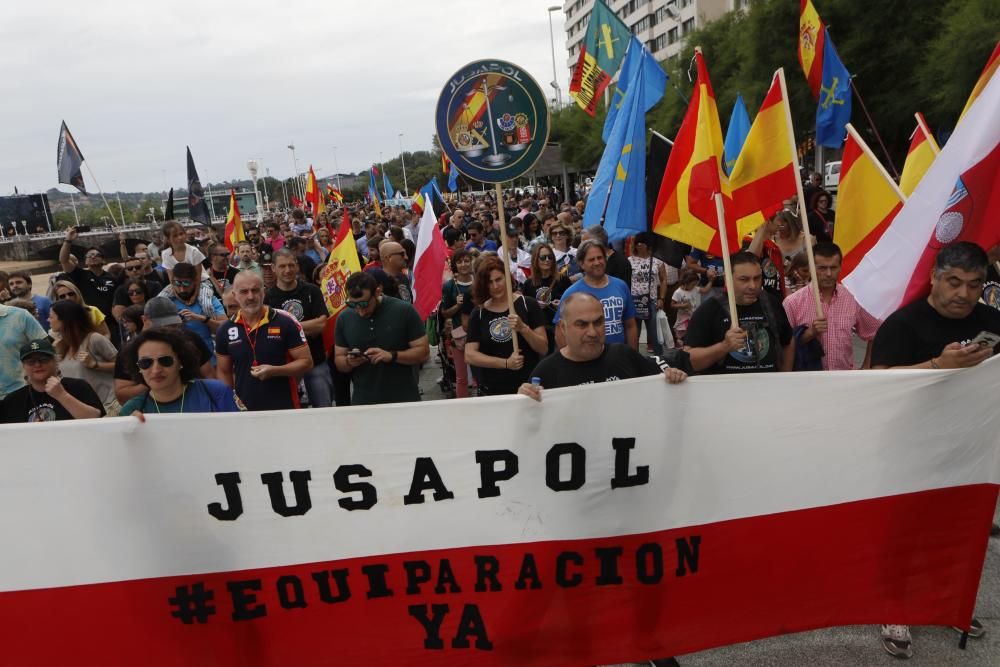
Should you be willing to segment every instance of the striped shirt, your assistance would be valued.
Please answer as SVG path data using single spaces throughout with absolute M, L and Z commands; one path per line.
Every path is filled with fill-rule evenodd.
M 878 320 L 861 308 L 851 293 L 842 285 L 838 283 L 829 302 L 824 301 L 822 305 L 828 325 L 828 331 L 820 336 L 820 342 L 825 353 L 822 362 L 824 370 L 851 370 L 855 368 L 853 346 L 853 332 L 866 341 L 872 340 L 880 324 Z M 815 305 L 812 288 L 803 288 L 788 296 L 783 302 L 790 324 L 794 328 L 811 325 L 815 318 Z

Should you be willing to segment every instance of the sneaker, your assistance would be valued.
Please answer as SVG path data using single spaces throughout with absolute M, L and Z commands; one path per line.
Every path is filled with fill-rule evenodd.
M 977 639 L 983 637 L 986 631 L 979 619 L 973 618 L 970 624 L 970 628 L 967 635 L 971 638 Z M 965 630 L 953 625 L 953 629 L 961 634 L 966 632 Z
M 995 537 L 1000 536 L 1000 525 L 994 523 L 991 525 L 990 536 Z
M 881 641 L 884 649 L 892 656 L 902 659 L 908 659 L 913 656 L 912 643 L 912 639 L 908 627 L 904 625 L 881 625 Z

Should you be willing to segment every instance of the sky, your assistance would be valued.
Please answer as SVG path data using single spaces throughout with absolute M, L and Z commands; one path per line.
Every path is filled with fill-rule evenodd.
M 5 99 L 0 108 L 0 195 L 45 191 L 53 186 L 67 192 L 73 189 L 56 183 L 56 150 L 60 124 L 64 119 L 86 159 L 83 175 L 89 191 L 96 191 L 94 176 L 104 191 L 151 192 L 186 186 L 185 147 L 190 145 L 202 183 L 249 177 L 246 161 L 255 157 L 275 178 L 293 175 L 292 142 L 300 171 L 313 164 L 318 176 L 364 171 L 370 163 L 399 155 L 401 132 L 404 151 L 431 150 L 436 100 L 450 76 L 471 60 L 495 58 L 511 61 L 532 75 L 551 99 L 553 68 L 547 8 L 561 2 L 522 0 L 341 1 L 335 0 L 162 0 L 155 2 L 128 0 L 36 0 L 5 4 L 0 30 L 0 69 L 4 76 Z M 552 13 L 558 76 L 564 102 L 568 100 L 564 16 L 561 11 Z

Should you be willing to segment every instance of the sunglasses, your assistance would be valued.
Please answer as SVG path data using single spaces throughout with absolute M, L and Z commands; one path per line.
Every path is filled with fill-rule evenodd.
M 347 307 L 351 308 L 360 309 L 365 309 L 371 304 L 371 299 L 367 300 L 359 301 L 351 301 L 349 299 L 346 303 Z
M 137 271 L 141 270 L 142 266 L 141 265 L 138 265 L 134 266 L 126 266 L 125 269 L 127 271 Z
M 126 293 L 130 296 L 140 296 L 144 295 L 144 292 L 140 290 L 130 290 Z
M 406 253 L 404 252 L 394 252 L 396 253 L 392 253 L 385 256 L 387 258 L 397 256 L 401 256 L 406 257 Z
M 22 360 L 22 363 L 29 366 L 42 365 L 54 360 L 54 357 L 48 356 L 32 356 Z
M 553 256 L 550 254 L 542 254 L 538 255 L 538 260 L 541 261 L 549 261 L 553 259 Z
M 218 257 L 229 257 L 231 253 L 225 252 L 227 253 L 223 253 L 219 252 L 221 253 L 213 253 L 213 256 Z
M 57 300 L 74 299 L 76 298 L 76 294 L 71 292 L 65 293 L 57 294 Z
M 151 357 L 142 357 L 137 359 L 137 365 L 140 370 L 148 370 L 153 366 L 154 362 L 159 364 L 163 368 L 169 368 L 173 366 L 175 361 L 175 357 L 167 355 L 153 358 Z
M 563 231 L 552 231 L 551 234 L 553 237 L 558 236 L 568 236 L 567 232 Z
M 88 259 L 93 258 L 101 257 L 103 256 L 98 253 L 89 253 L 84 256 Z
M 173 282 L 174 286 L 181 287 L 191 287 L 193 284 L 193 280 L 188 280 L 174 279 Z

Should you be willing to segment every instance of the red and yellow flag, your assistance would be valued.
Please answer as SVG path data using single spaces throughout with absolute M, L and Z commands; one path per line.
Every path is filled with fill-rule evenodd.
M 836 224 L 834 228 L 834 241 L 841 249 L 843 256 L 841 278 L 846 277 L 856 268 L 863 257 L 876 243 L 901 209 L 906 198 L 889 176 L 851 124 L 847 124 L 848 135 L 843 151 L 838 195 Z
M 360 272 L 361 268 L 356 245 L 353 237 L 351 221 L 348 212 L 345 206 L 341 224 L 334 242 L 333 248 L 320 274 L 319 285 L 323 292 L 328 311 L 332 318 L 346 306 L 346 295 L 345 288 L 347 279 L 351 274 Z
M 688 108 L 675 140 L 662 180 L 653 216 L 653 232 L 718 255 L 722 253 L 714 195 L 721 192 L 727 200 L 731 197 L 729 182 L 722 170 L 723 150 L 723 138 L 714 93 L 701 51 L 696 51 L 697 78 Z M 735 225 L 727 229 L 727 236 L 731 249 L 738 249 L 740 238 L 736 235 Z
M 246 240 L 245 234 L 237 201 L 235 195 L 235 190 L 231 188 L 231 194 L 224 232 L 224 242 L 227 249 L 232 253 L 235 249 L 237 244 L 242 241 Z
M 340 190 L 331 184 L 327 184 L 327 197 L 339 203 L 343 202 L 344 198 Z
M 425 203 L 423 193 L 418 191 L 412 198 L 411 209 L 419 215 L 422 215 L 423 209 Z
M 441 161 L 442 173 L 449 173 L 450 169 L 450 161 L 444 152 L 442 150 L 441 157 Z
M 305 194 L 305 203 L 310 206 L 314 215 L 318 215 L 323 198 L 320 195 L 316 177 L 312 166 L 310 165 L 307 178 Z
M 899 187 L 903 194 L 908 198 L 913 192 L 940 151 L 936 141 L 929 131 L 922 115 L 918 111 L 916 115 L 917 125 L 911 137 L 910 145 L 900 178 Z
M 797 194 L 797 158 L 792 131 L 788 121 L 790 115 L 786 93 L 783 84 L 783 73 L 780 69 L 774 76 L 769 90 L 752 125 L 729 178 L 733 201 L 731 212 L 735 220 L 739 239 L 755 230 L 769 217 L 782 208 L 784 201 Z
M 993 75 L 1000 67 L 1000 42 L 998 42 L 974 87 L 959 118 L 959 123 L 990 80 Z
M 803 70 L 814 98 L 819 100 L 822 81 L 823 53 L 825 41 L 825 27 L 811 0 L 800 0 L 800 16 L 798 40 L 798 59 Z

